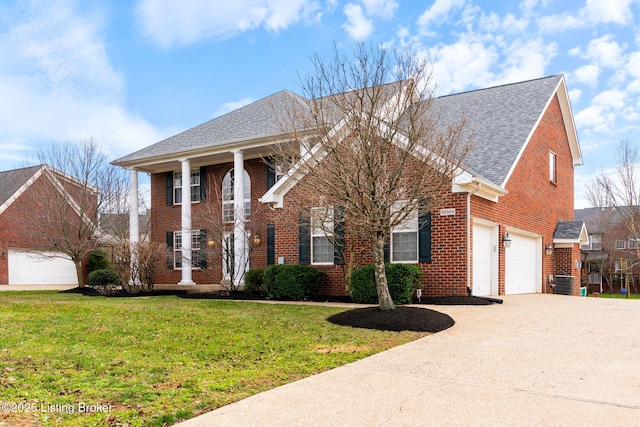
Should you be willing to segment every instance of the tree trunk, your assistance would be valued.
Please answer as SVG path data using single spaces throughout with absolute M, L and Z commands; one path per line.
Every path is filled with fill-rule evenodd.
M 74 264 L 75 265 L 78 283 L 78 287 L 82 288 L 85 286 L 83 276 L 82 266 L 81 261 L 77 260 L 73 260 Z
M 386 275 L 384 261 L 384 251 L 385 237 L 382 233 L 377 233 L 372 240 L 374 241 L 374 267 L 376 287 L 380 310 L 385 311 L 395 310 L 395 306 L 389 292 Z

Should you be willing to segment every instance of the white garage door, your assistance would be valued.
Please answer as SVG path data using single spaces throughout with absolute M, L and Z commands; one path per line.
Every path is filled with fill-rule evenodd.
M 512 242 L 510 247 L 506 249 L 505 293 L 506 294 L 517 294 L 536 293 L 541 279 L 541 249 L 539 249 L 539 239 L 534 237 L 518 234 L 513 232 L 509 232 Z
M 478 296 L 487 296 L 492 295 L 493 291 L 494 275 L 494 264 L 496 263 L 494 253 L 494 227 L 481 224 L 474 223 L 473 230 L 473 248 L 472 255 L 473 259 L 472 266 L 472 281 L 473 295 Z
M 20 250 L 10 250 L 8 252 L 8 277 L 10 285 L 72 285 L 77 284 L 77 279 L 74 263 L 69 259 L 56 257 L 52 258 L 42 256 L 32 252 Z

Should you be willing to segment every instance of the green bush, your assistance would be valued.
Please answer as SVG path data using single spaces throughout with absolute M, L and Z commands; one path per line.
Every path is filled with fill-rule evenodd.
M 98 270 L 107 269 L 111 269 L 113 268 L 109 259 L 108 253 L 101 249 L 96 249 L 91 252 L 87 261 L 87 268 L 89 273 Z
M 395 304 L 403 304 L 410 303 L 414 290 L 418 288 L 421 272 L 417 266 L 408 264 L 388 264 L 385 264 L 385 270 L 390 293 L 391 297 Z M 375 282 L 375 275 L 373 263 L 361 268 L 354 270 L 351 276 L 351 283 L 350 292 L 352 300 L 357 303 L 375 304 L 379 302 Z
M 263 285 L 267 298 L 272 299 L 306 300 L 317 294 L 318 291 L 327 278 L 326 273 L 316 268 L 304 265 L 271 265 L 265 269 L 263 277 Z
M 249 294 L 260 295 L 265 295 L 263 283 L 264 269 L 259 269 L 251 269 L 246 272 L 244 278 L 244 292 Z
M 88 274 L 88 285 L 96 290 L 103 295 L 112 295 L 116 290 L 116 288 L 122 285 L 122 281 L 114 269 L 97 269 Z

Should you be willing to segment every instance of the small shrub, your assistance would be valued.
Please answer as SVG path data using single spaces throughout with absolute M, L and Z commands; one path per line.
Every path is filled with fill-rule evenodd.
M 99 293 L 102 295 L 111 295 L 115 293 L 118 287 L 122 285 L 122 281 L 114 269 L 97 269 L 88 274 L 88 285 L 94 288 Z
M 250 269 L 245 273 L 244 280 L 244 292 L 249 294 L 258 295 L 265 295 L 263 284 L 264 269 Z
M 111 269 L 112 267 L 109 257 L 108 253 L 101 249 L 96 249 L 91 252 L 87 261 L 87 268 L 89 273 L 97 270 L 106 269 Z
M 385 264 L 385 269 L 390 295 L 395 304 L 403 304 L 410 303 L 414 290 L 418 288 L 421 272 L 417 266 L 408 264 Z M 350 292 L 352 300 L 357 303 L 375 304 L 379 302 L 375 282 L 374 265 L 370 264 L 361 268 L 354 270 L 351 277 L 351 285 Z
M 263 285 L 267 298 L 272 299 L 280 299 L 307 300 L 317 293 L 327 277 L 326 273 L 316 268 L 304 265 L 271 265 L 265 269 L 263 277 Z

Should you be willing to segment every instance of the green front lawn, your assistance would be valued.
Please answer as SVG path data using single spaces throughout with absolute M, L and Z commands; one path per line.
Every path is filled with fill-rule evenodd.
M 279 304 L 183 299 L 171 296 L 127 298 L 86 297 L 81 295 L 50 292 L 4 292 L 0 297 L 0 425 L 45 425 L 49 426 L 122 425 L 139 426 L 171 424 L 289 382 L 354 361 L 425 335 L 411 332 L 396 333 L 340 327 L 324 320 L 344 308 Z

